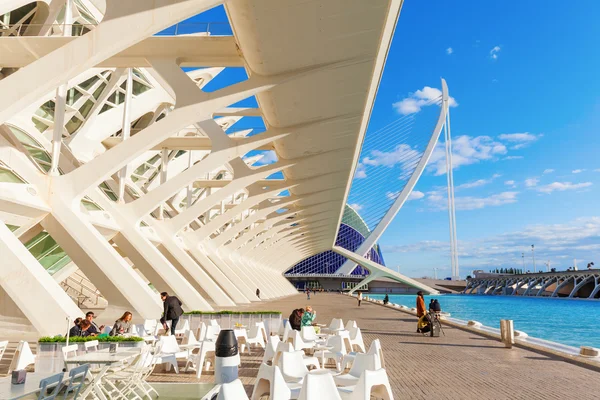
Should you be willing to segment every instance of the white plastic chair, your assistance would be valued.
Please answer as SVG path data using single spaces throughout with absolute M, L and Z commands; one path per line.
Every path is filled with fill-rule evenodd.
M 349 339 L 352 350 L 354 350 L 354 346 L 358 347 L 360 351 L 364 353 L 366 351 L 363 339 L 360 328 L 356 327 L 354 328 L 350 328 L 349 331 Z
M 357 353 L 355 359 L 350 370 L 347 374 L 343 374 L 334 376 L 335 383 L 340 386 L 353 386 L 357 384 L 361 375 L 367 370 L 374 371 L 381 369 L 381 365 L 377 354 L 367 354 Z
M 376 371 L 365 370 L 354 387 L 346 387 L 338 388 L 340 394 L 343 400 L 360 400 L 369 399 L 373 396 L 378 399 L 390 400 L 394 399 L 387 373 L 385 369 L 380 369 Z
M 63 355 L 63 359 L 65 363 L 65 367 L 67 371 L 70 369 L 68 364 L 66 362 L 68 359 L 77 356 L 78 346 L 77 344 L 72 344 L 74 345 L 65 346 L 61 348 L 62 353 Z
M 289 325 L 289 323 L 287 319 L 284 319 L 280 321 L 278 329 L 278 335 L 282 338 L 285 332 L 285 327 Z
M 341 319 L 333 318 L 328 328 L 323 329 L 324 333 L 326 333 L 335 334 L 336 332 L 344 329 L 344 325 L 342 320 Z
M 84 342 L 84 348 L 86 353 L 98 351 L 98 347 L 99 343 L 98 340 L 94 340 L 92 341 Z
M 216 325 L 211 325 L 207 327 L 205 336 L 205 340 L 212 341 L 216 341 L 218 336 L 221 329 L 220 326 Z
M 252 344 L 256 344 L 259 345 L 264 349 L 266 345 L 265 342 L 261 328 L 259 326 L 255 325 L 256 326 L 251 327 L 246 341 L 247 341 L 248 346 L 249 348 Z
M 220 327 L 218 326 L 220 326 L 217 320 L 213 319 L 211 319 L 210 322 L 210 326 Z
M 144 327 L 145 335 L 155 335 L 159 332 L 157 332 L 157 327 L 160 328 L 160 326 L 159 322 L 155 319 L 148 319 L 144 320 Z
M 188 330 L 184 335 L 182 342 L 180 346 L 182 348 L 187 348 L 199 346 L 201 342 L 197 340 L 192 330 Z
M 382 368 L 385 368 L 383 353 L 381 344 L 379 339 L 374 339 L 371 343 L 369 349 L 366 354 L 375 354 L 379 355 L 379 358 Z M 345 369 L 349 363 L 351 366 L 356 356 L 357 352 L 352 352 L 345 355 L 342 361 L 342 368 Z
M 295 383 L 287 384 L 278 366 L 270 366 L 264 363 L 260 366 L 251 398 L 251 400 L 260 400 L 264 395 L 269 394 L 269 400 L 282 400 L 297 399 L 302 385 Z
M 331 400 L 341 400 L 341 397 L 337 389 L 334 381 L 330 373 L 312 373 L 314 374 L 309 374 L 305 377 L 298 399 L 301 400 L 312 400 L 316 399 Z
M 325 361 L 331 359 L 335 360 L 336 366 L 336 370 L 341 372 L 342 368 L 342 360 L 346 352 L 342 337 L 337 335 L 328 337 L 326 345 L 327 347 L 331 346 L 332 349 L 315 351 L 314 356 L 321 360 L 321 367 L 325 369 Z
M 186 332 L 190 330 L 190 326 L 189 321 L 188 319 L 185 319 L 182 327 L 176 327 L 175 331 L 175 335 L 177 336 L 181 336 L 185 334 Z
M 291 327 L 289 323 L 286 323 L 284 329 L 283 328 L 282 342 L 288 342 L 290 338 L 290 334 L 291 334 L 293 330 L 292 331 Z
M 323 340 L 317 336 L 315 329 L 313 326 L 304 326 L 302 327 L 301 328 L 301 335 L 302 339 L 306 342 L 318 342 Z
M 158 356 L 157 363 L 167 363 L 167 370 L 169 370 L 172 365 L 178 374 L 179 372 L 177 359 L 188 359 L 188 351 L 182 351 L 177 342 L 175 336 L 170 335 L 168 336 L 162 336 L 159 341 L 161 348 L 160 354 Z
M 304 341 L 299 331 L 294 330 L 293 332 L 292 330 L 290 337 L 292 338 L 292 342 L 295 350 L 299 350 L 310 349 L 314 347 L 316 343 L 317 342 L 311 341 Z
M 201 376 L 203 368 L 206 363 L 206 372 L 210 368 L 211 362 L 207 358 L 207 354 L 210 352 L 214 353 L 216 347 L 216 343 L 212 341 L 203 341 L 197 353 L 192 353 L 190 354 L 186 363 L 186 372 L 191 369 L 196 371 L 196 377 L 199 379 Z
M 351 330 L 351 328 L 356 328 L 358 327 L 356 321 L 352 320 L 349 320 L 345 326 L 345 329 Z
M 277 349 L 272 364 L 281 367 L 281 354 L 285 352 L 295 352 L 295 351 L 291 343 L 287 342 L 281 342 L 277 345 Z M 320 369 L 320 365 L 318 359 L 312 356 L 306 356 L 303 351 L 298 351 L 302 356 L 303 362 L 306 367 L 312 366 L 316 369 Z
M 238 378 L 230 383 L 222 384 L 217 397 L 217 400 L 249 400 L 242 383 Z
M 280 362 L 281 360 L 281 366 L 280 364 L 282 374 L 286 382 L 301 382 L 304 377 L 310 372 L 304 363 L 302 352 L 293 351 L 295 352 L 282 352 Z
M 198 341 L 202 341 L 205 340 L 206 336 L 207 328 L 206 324 L 203 322 L 201 322 L 199 327 L 197 328 L 196 332 L 196 336 Z
M 260 322 L 255 323 L 257 327 L 258 327 L 262 334 L 264 342 L 268 342 L 269 335 L 268 337 L 267 333 L 266 328 L 264 321 Z
M 248 355 L 251 355 L 250 345 L 248 343 L 248 334 L 245 328 L 236 328 L 238 329 L 234 329 L 234 333 L 237 341 L 238 341 L 238 345 L 240 348 L 240 353 L 243 353 L 245 348 L 247 351 Z
M 270 336 L 265 349 L 262 362 L 265 363 L 272 362 L 275 355 L 276 354 L 279 343 L 281 343 L 279 336 Z

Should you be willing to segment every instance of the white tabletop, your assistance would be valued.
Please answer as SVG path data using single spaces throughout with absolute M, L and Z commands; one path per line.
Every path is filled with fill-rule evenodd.
M 108 364 L 108 365 L 121 362 L 128 359 L 132 358 L 139 354 L 139 350 L 128 349 L 126 350 L 122 350 L 115 353 L 108 353 L 103 351 L 93 352 L 73 357 L 65 361 L 66 364 Z
M 40 373 L 27 373 L 25 384 L 15 385 L 11 385 L 11 375 L 0 379 L 0 399 L 9 400 L 17 399 L 39 392 L 39 387 L 40 381 L 54 374 Z M 65 378 L 62 379 L 68 378 L 68 374 L 65 374 Z

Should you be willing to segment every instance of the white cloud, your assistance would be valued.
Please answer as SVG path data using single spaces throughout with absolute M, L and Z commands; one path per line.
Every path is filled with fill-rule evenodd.
M 600 169 L 594 169 L 594 172 L 600 172 Z
M 455 169 L 461 166 L 478 163 L 484 160 L 492 160 L 501 155 L 506 154 L 507 150 L 505 145 L 499 142 L 495 141 L 489 136 L 481 136 L 473 137 L 466 135 L 462 135 L 453 139 L 452 146 L 453 168 Z M 435 175 L 441 175 L 446 173 L 445 148 L 445 144 L 438 143 L 431 156 L 429 163 L 429 169 L 433 171 Z
M 425 195 L 423 192 L 413 190 L 408 197 L 407 201 L 423 199 L 422 198 L 426 196 Z
M 407 179 L 414 170 L 417 161 L 420 157 L 422 153 L 419 151 L 413 149 L 408 145 L 404 144 L 400 144 L 392 151 L 388 152 L 377 150 L 371 151 L 369 155 L 364 157 L 361 162 L 363 166 L 363 171 L 364 173 L 362 177 L 366 177 L 366 166 L 375 167 L 384 166 L 390 168 L 392 168 L 399 164 L 401 171 L 399 175 L 399 179 Z
M 390 200 L 395 200 L 398 196 L 401 193 L 398 191 L 396 192 L 388 192 L 386 193 L 386 197 Z
M 441 99 L 442 94 L 441 90 L 427 86 L 424 87 L 424 88 L 409 94 L 409 96 L 399 101 L 392 104 L 393 108 L 401 115 L 407 115 L 416 113 L 420 111 L 422 107 L 439 103 L 436 99 Z M 449 104 L 452 108 L 458 106 L 458 104 L 454 98 L 450 96 L 449 100 Z
M 468 189 L 483 186 L 493 182 L 493 180 L 502 176 L 498 174 L 494 174 L 491 178 L 487 179 L 481 179 L 461 184 L 455 187 L 455 190 Z
M 355 174 L 355 179 L 363 179 L 367 177 L 365 166 L 361 163 L 359 161 Z
M 576 169 L 571 172 L 574 174 L 578 174 L 582 172 L 586 171 L 586 169 Z
M 505 160 L 509 160 L 522 159 L 525 157 L 521 156 L 508 156 L 503 159 Z
M 363 206 L 357 203 L 352 203 L 354 204 L 349 204 L 349 206 L 355 210 L 357 212 L 363 209 Z
M 551 260 L 551 267 L 558 267 L 561 271 L 571 266 L 573 258 L 584 260 L 593 260 L 600 249 L 598 241 L 600 234 L 600 217 L 586 217 L 576 219 L 564 224 L 534 225 L 515 231 L 471 241 L 459 241 L 458 246 L 461 266 L 475 268 L 489 265 L 495 267 L 516 267 L 521 268 L 522 262 L 521 253 L 526 252 L 525 269 L 533 271 L 530 244 L 535 244 L 538 271 L 546 268 L 540 260 Z M 433 241 L 422 241 L 405 245 L 389 246 L 383 246 L 383 253 L 439 253 L 445 256 L 450 252 L 449 242 Z M 582 270 L 586 264 L 582 262 L 578 265 Z
M 537 178 L 528 178 L 530 179 L 526 179 L 525 182 L 524 181 L 526 187 L 535 187 L 539 183 L 539 179 Z
M 555 191 L 561 191 L 574 190 L 586 188 L 592 186 L 592 182 L 588 182 L 578 183 L 574 184 L 570 182 L 554 182 L 547 185 L 540 186 L 536 189 L 540 192 L 549 194 Z
M 516 150 L 524 148 L 536 141 L 544 135 L 540 134 L 538 135 L 529 133 L 528 131 L 523 133 L 502 134 L 498 136 L 499 139 L 513 144 L 511 149 Z
M 508 180 L 504 182 L 505 185 L 515 187 L 515 181 L 513 180 Z
M 455 196 L 455 208 L 458 210 L 468 210 L 481 209 L 490 206 L 499 206 L 514 203 L 517 201 L 517 196 L 518 192 L 501 192 L 503 193 L 494 194 L 487 197 L 459 196 Z M 447 197 L 438 192 L 429 192 L 427 199 L 428 203 L 436 210 L 443 210 L 447 209 Z
M 498 54 L 501 50 L 501 47 L 499 46 L 494 46 L 490 51 L 490 57 L 495 60 L 498 58 Z
M 554 169 L 545 169 L 543 172 L 543 174 L 548 174 L 554 172 Z
M 274 163 L 279 160 L 275 151 L 269 150 L 264 150 L 266 151 L 262 151 L 262 157 L 257 161 L 253 164 L 258 166 L 265 165 Z
M 448 47 L 446 50 L 446 53 L 449 55 L 453 54 L 453 50 L 452 47 Z

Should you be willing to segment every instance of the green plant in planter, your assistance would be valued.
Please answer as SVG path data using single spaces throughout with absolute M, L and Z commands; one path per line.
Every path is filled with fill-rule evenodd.
M 279 315 L 283 313 L 280 311 L 234 311 L 225 310 L 221 311 L 192 311 L 183 313 L 189 315 L 254 315 L 275 314 Z
M 100 343 L 113 342 L 140 342 L 145 340 L 140 337 L 107 336 L 103 337 L 93 336 L 89 336 L 87 337 L 70 337 L 69 340 L 70 343 L 81 343 L 96 340 Z M 66 337 L 58 335 L 53 337 L 42 337 L 37 341 L 40 343 L 61 343 L 66 342 Z

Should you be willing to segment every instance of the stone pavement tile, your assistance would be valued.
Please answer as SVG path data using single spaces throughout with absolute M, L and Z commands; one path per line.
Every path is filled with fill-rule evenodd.
M 311 296 L 311 301 L 302 294 L 276 300 L 250 304 L 237 310 L 281 310 L 285 319 L 296 308 L 312 305 L 317 312 L 317 322 L 327 324 L 335 317 L 347 321 L 354 318 L 361 329 L 366 346 L 377 337 L 382 343 L 386 368 L 396 399 L 541 399 L 600 398 L 600 373 L 565 362 L 560 359 L 517 348 L 505 349 L 503 343 L 444 325 L 445 336 L 434 338 L 416 333 L 416 318 L 406 313 L 365 302 L 359 307 L 354 299 L 341 295 L 324 293 Z M 262 350 L 253 350 L 251 357 L 243 355 L 240 376 L 250 394 L 262 357 Z M 152 381 L 167 381 L 196 382 L 195 374 L 182 372 L 178 376 L 171 372 L 153 374 Z M 213 382 L 213 371 L 202 374 L 201 382 Z

